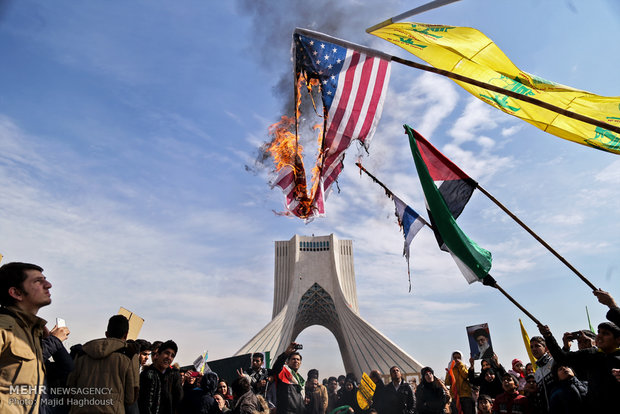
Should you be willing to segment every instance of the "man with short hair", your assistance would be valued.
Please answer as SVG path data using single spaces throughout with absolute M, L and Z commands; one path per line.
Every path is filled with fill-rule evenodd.
M 256 394 L 253 391 L 249 380 L 247 376 L 242 376 L 234 380 L 231 386 L 234 399 L 234 404 L 231 408 L 231 414 L 252 414 L 261 410 Z
M 392 381 L 385 386 L 382 399 L 383 399 L 383 414 L 414 414 L 416 405 L 415 402 L 415 395 L 409 383 L 402 378 L 402 374 L 398 366 L 392 366 L 390 369 L 390 374 Z
M 338 398 L 337 393 L 338 385 L 338 381 L 336 377 L 333 376 L 328 378 L 327 390 L 328 398 L 328 406 L 326 412 L 329 413 L 335 408 L 337 407 Z
M 70 414 L 91 413 L 125 413 L 124 405 L 131 405 L 136 401 L 138 394 L 138 347 L 134 343 L 130 348 L 126 342 L 130 324 L 124 315 L 114 315 L 109 320 L 104 338 L 90 341 L 83 345 L 82 354 L 78 356 L 75 362 L 75 368 L 67 378 L 67 387 L 75 391 L 71 397 Z M 93 394 L 97 390 L 106 390 L 105 394 Z
M 540 331 L 546 339 L 551 353 L 558 364 L 563 365 L 582 367 L 586 370 L 588 389 L 586 397 L 588 407 L 592 413 L 604 413 L 617 412 L 620 402 L 620 383 L 614 375 L 614 370 L 620 369 L 620 327 L 611 322 L 604 322 L 598 325 L 598 333 L 596 337 L 596 344 L 598 348 L 592 348 L 570 352 L 566 352 L 561 349 L 547 325 L 540 327 Z
M 140 389 L 138 402 L 141 414 L 174 414 L 183 396 L 183 393 L 180 374 L 178 370 L 170 367 L 178 351 L 178 346 L 174 341 L 169 340 L 160 344 L 156 351 L 151 355 L 153 363 L 142 371 L 140 375 Z
M 328 399 L 328 392 L 326 387 L 318 382 L 319 375 L 319 371 L 316 369 L 310 369 L 308 372 L 308 381 L 312 381 L 316 380 L 316 387 L 313 388 L 313 392 L 317 394 L 317 398 L 320 403 L 318 408 L 316 412 L 320 413 L 325 414 L 328 407 L 329 400 Z
M 552 373 L 552 367 L 554 360 L 547 350 L 546 338 L 539 336 L 535 336 L 530 339 L 530 347 L 532 354 L 536 360 L 536 364 L 538 367 L 534 374 L 537 386 L 537 396 L 533 404 L 546 412 L 549 410 L 549 402 L 551 394 L 555 386 L 555 382 Z
M 246 373 L 249 377 L 252 388 L 255 394 L 259 394 L 265 397 L 267 383 L 268 373 L 267 369 L 263 367 L 264 358 L 263 354 L 259 352 L 252 353 L 252 358 L 251 365 L 249 369 Z
M 41 341 L 44 336 L 46 321 L 36 316 L 40 308 L 51 304 L 51 296 L 49 290 L 52 286 L 46 279 L 40 266 L 28 263 L 14 262 L 0 266 L 0 338 L 0 407 L 0 412 L 4 414 L 38 412 L 43 389 L 45 372 Z M 10 392 L 11 388 L 22 390 Z
M 139 346 L 139 356 L 138 356 L 140 368 L 140 373 L 144 369 L 147 364 L 152 351 L 151 350 L 152 345 L 149 341 L 142 339 L 138 339 L 134 342 Z
M 378 370 L 372 370 L 369 374 L 369 376 L 375 385 L 375 390 L 372 397 L 372 408 L 376 409 L 380 413 L 384 412 L 383 411 L 384 398 L 383 394 L 385 390 L 385 385 L 383 381 L 381 372 Z
M 276 409 L 278 414 L 303 414 L 304 410 L 304 399 L 302 391 L 304 390 L 305 380 L 298 372 L 301 365 L 302 359 L 301 355 L 296 351 L 298 344 L 292 341 L 284 352 L 276 359 L 272 369 L 276 386 Z

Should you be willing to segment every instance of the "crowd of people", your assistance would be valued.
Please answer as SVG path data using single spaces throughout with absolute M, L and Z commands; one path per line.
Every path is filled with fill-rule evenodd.
M 398 366 L 392 366 L 386 376 L 374 369 L 368 374 L 375 390 L 358 392 L 359 379 L 352 373 L 320 380 L 318 369 L 310 369 L 305 379 L 299 372 L 303 360 L 297 343 L 291 343 L 268 370 L 262 353 L 253 353 L 249 367 L 240 367 L 230 383 L 213 371 L 200 372 L 193 367 L 180 367 L 173 363 L 179 348 L 173 340 L 150 342 L 144 339 L 128 340 L 129 322 L 124 315 L 111 316 L 104 337 L 66 349 L 63 343 L 70 334 L 69 328 L 59 326 L 47 332 L 45 321 L 37 316 L 39 309 L 51 303 L 50 285 L 38 265 L 15 262 L 0 266 L 0 413 L 32 413 L 239 414 L 467 414 L 620 413 L 620 308 L 608 292 L 597 290 L 593 294 L 608 308 L 607 321 L 598 325 L 598 334 L 585 330 L 563 334 L 561 347 L 547 326 L 538 326 L 542 336 L 531 337 L 530 346 L 535 363 L 526 363 L 515 357 L 508 371 L 500 364 L 497 355 L 487 350 L 475 356 L 481 357 L 481 372 L 476 372 L 472 356 L 465 365 L 463 352 L 454 351 L 445 372 L 424 366 L 418 378 L 409 382 Z M 577 350 L 571 351 L 572 342 L 577 342 Z

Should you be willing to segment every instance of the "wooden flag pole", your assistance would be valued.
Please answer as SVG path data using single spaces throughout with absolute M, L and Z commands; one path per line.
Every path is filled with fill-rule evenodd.
M 428 3 L 410 10 L 386 20 L 365 30 L 370 33 L 381 28 L 409 17 L 430 10 L 449 4 L 460 0 L 435 0 Z
M 355 49 L 364 53 L 374 55 L 411 67 L 444 76 L 460 82 L 463 82 L 523 101 L 576 120 L 606 129 L 613 132 L 620 134 L 620 126 L 607 123 L 548 103 L 532 97 L 528 96 L 468 77 L 430 66 L 403 59 L 396 56 L 384 53 L 374 49 L 355 44 L 320 33 L 298 28 L 296 32 L 316 36 L 327 41 Z
M 510 301 L 516 306 L 526 315 L 538 326 L 543 326 L 543 324 L 528 311 L 502 288 L 497 283 L 494 278 L 488 275 L 482 280 L 483 285 L 490 286 L 497 289 Z
M 597 290 L 597 288 L 583 275 L 562 256 L 555 250 L 544 240 L 540 237 L 516 216 L 494 197 L 477 183 L 477 188 L 507 214 L 540 243 L 571 270 L 585 283 L 593 290 Z
M 356 162 L 355 165 L 359 167 L 361 171 L 365 172 L 372 180 L 383 188 L 388 196 L 391 197 L 393 196 L 393 192 L 379 180 L 372 174 L 365 169 L 360 162 Z
M 502 288 L 498 285 L 496 281 L 491 275 L 487 275 L 482 281 L 484 285 L 493 287 L 500 291 L 504 296 L 516 306 L 526 315 L 539 326 L 542 326 L 542 323 L 536 318 L 526 309 Z M 359 167 L 360 171 L 364 171 L 371 179 L 383 188 L 390 197 L 393 195 L 392 191 L 379 180 L 375 176 L 369 172 L 358 162 L 354 164 Z M 427 225 L 433 230 L 433 226 L 429 223 L 425 221 L 426 226 Z M 504 209 L 509 215 L 516 217 L 511 213 L 504 207 Z M 490 195 L 484 191 L 483 191 L 486 195 Z
M 620 126 L 613 125 L 587 116 L 576 113 L 529 96 L 523 95 L 516 92 L 483 82 L 448 71 L 425 65 L 394 56 L 390 56 L 392 61 L 411 67 L 438 74 L 458 81 L 463 82 L 499 93 L 543 108 L 557 113 L 564 116 L 574 119 L 618 133 L 620 133 Z

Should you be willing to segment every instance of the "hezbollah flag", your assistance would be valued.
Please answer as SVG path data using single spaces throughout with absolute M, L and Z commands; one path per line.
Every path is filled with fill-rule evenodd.
M 416 168 L 425 196 L 429 216 L 436 238 L 441 249 L 449 252 L 452 256 L 464 277 L 470 284 L 476 281 L 480 281 L 486 277 L 491 267 L 491 253 L 477 245 L 474 241 L 468 238 L 458 226 L 444 198 L 433 181 L 429 169 L 420 152 L 426 149 L 418 142 L 417 137 L 426 140 L 414 130 L 405 124 L 405 129 L 409 137 L 410 145 Z
M 470 78 L 527 96 L 531 97 L 562 109 L 610 124 L 620 126 L 620 97 L 604 97 L 548 81 L 523 71 L 514 65 L 496 44 L 479 31 L 473 28 L 415 23 L 393 23 L 370 33 L 396 44 L 437 68 Z M 542 130 L 562 138 L 609 152 L 620 153 L 620 135 L 604 128 L 574 119 L 548 109 L 467 83 L 456 81 L 459 85 L 478 98 L 502 111 L 520 118 Z

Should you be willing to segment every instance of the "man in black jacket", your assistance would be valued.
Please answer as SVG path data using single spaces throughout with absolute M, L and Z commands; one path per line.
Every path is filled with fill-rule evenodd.
M 305 384 L 305 380 L 298 372 L 301 365 L 302 357 L 296 350 L 298 347 L 298 343 L 292 342 L 282 354 L 278 356 L 273 366 L 272 371 L 276 388 L 276 409 L 278 414 L 303 414 L 304 410 L 304 401 L 302 393 Z
M 588 382 L 587 403 L 592 412 L 600 413 L 615 412 L 620 404 L 620 383 L 614 375 L 614 370 L 620 369 L 620 328 L 612 322 L 604 322 L 598 325 L 598 333 L 596 337 L 596 344 L 599 349 L 593 348 L 571 352 L 562 351 L 547 325 L 540 327 L 540 331 L 546 339 L 547 346 L 553 358 L 558 364 L 583 368 L 586 373 Z
M 139 403 L 140 414 L 174 414 L 178 407 L 183 396 L 183 392 L 180 375 L 179 371 L 171 366 L 178 350 L 176 343 L 172 340 L 168 340 L 160 345 L 154 353 L 155 356 L 153 364 L 144 369 L 140 375 L 140 386 L 138 403 Z
M 402 374 L 400 370 L 396 365 L 390 368 L 390 374 L 392 381 L 384 387 L 383 396 L 383 406 L 384 410 L 382 414 L 415 414 L 415 395 L 412 388 L 406 380 L 402 378 Z

